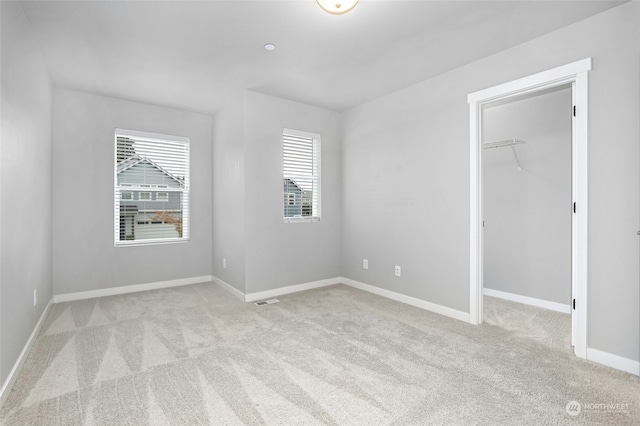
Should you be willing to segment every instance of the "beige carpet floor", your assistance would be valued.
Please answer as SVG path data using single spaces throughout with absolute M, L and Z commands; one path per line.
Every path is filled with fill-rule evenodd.
M 533 340 L 551 349 L 562 351 L 573 354 L 574 350 L 571 344 L 571 315 L 492 297 L 484 296 L 483 302 L 484 306 L 484 322 L 505 329 L 517 336 Z
M 526 334 L 490 324 L 474 326 L 340 285 L 280 297 L 280 303 L 260 307 L 238 301 L 211 283 L 58 304 L 54 305 L 0 414 L 0 423 L 11 425 L 135 425 L 230 424 L 304 425 L 323 424 L 358 425 L 419 425 L 456 424 L 515 425 L 640 424 L 640 383 L 638 377 L 577 359 L 565 350 L 528 338 Z M 580 402 L 581 412 L 571 417 L 565 408 L 570 401 Z

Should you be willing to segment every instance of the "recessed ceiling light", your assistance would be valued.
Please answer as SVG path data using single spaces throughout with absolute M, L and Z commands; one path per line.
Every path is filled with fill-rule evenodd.
M 276 46 L 275 45 L 271 43 L 268 43 L 264 45 L 265 50 L 270 51 L 271 51 L 275 50 Z

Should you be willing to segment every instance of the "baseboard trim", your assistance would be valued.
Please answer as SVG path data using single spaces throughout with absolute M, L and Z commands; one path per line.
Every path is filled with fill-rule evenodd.
M 629 373 L 640 377 L 640 361 L 636 361 L 620 356 L 592 348 L 587 348 L 587 360 L 609 367 Z
M 515 294 L 496 290 L 487 288 L 483 288 L 483 294 L 487 296 L 498 298 L 515 302 L 538 307 L 567 314 L 571 314 L 571 306 L 559 303 Z
M 53 304 L 53 299 L 51 299 L 45 308 L 24 347 L 10 372 L 0 390 L 0 409 L 2 408 L 14 384 L 39 333 L 45 319 Z
M 245 296 L 242 292 L 218 277 L 213 276 L 212 279 L 213 283 L 224 289 L 224 290 L 228 292 L 239 300 L 244 302 L 245 300 Z
M 305 283 L 278 288 L 271 290 L 264 291 L 253 293 L 249 293 L 244 296 L 244 302 L 252 302 L 288 294 L 313 289 L 342 283 L 341 278 L 331 278 Z
M 389 299 L 404 303 L 429 311 L 462 321 L 469 323 L 470 318 L 469 313 L 460 311 L 420 299 L 409 296 L 367 284 L 347 278 L 341 277 L 339 282 L 351 287 L 384 297 Z
M 57 303 L 71 301 L 130 293 L 188 285 L 212 281 L 212 275 L 206 275 L 204 276 L 194 277 L 171 280 L 140 284 L 85 291 L 72 293 L 61 294 L 53 296 L 53 303 Z

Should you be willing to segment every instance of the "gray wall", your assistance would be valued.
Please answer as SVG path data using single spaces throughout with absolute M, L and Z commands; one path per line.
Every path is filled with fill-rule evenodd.
M 487 108 L 482 115 L 483 142 L 488 142 L 516 138 L 524 140 L 525 144 L 514 147 L 523 170 L 518 172 L 516 160 L 510 147 L 483 150 L 484 228 L 484 287 L 505 292 L 569 305 L 571 300 L 571 140 L 572 127 L 571 118 L 572 97 L 570 87 Z
M 214 274 L 244 293 L 251 293 L 340 276 L 341 272 L 341 252 L 340 243 L 341 221 L 340 113 L 252 92 L 246 92 L 215 116 L 214 161 Z M 304 223 L 283 223 L 282 152 L 282 131 L 287 128 L 321 134 L 322 143 L 321 174 L 322 218 L 320 222 Z M 222 258 L 227 258 L 227 269 L 222 268 Z
M 0 387 L 3 384 L 51 297 L 52 288 L 51 275 L 52 261 L 51 224 L 51 177 L 52 173 L 51 156 L 51 87 L 46 68 L 33 38 L 19 2 L 4 2 L 0 3 L 1 27 L 1 124 L 0 197 L 1 201 L 0 218 Z M 33 307 L 33 291 L 38 291 L 38 305 Z
M 244 93 L 236 97 L 230 104 L 214 116 L 213 141 L 213 209 L 212 221 L 213 227 L 213 275 L 223 280 L 245 294 L 245 191 L 244 128 Z M 227 267 L 223 269 L 223 259 L 226 259 Z
M 210 275 L 212 250 L 211 240 L 212 190 L 211 158 L 212 154 L 212 116 L 61 89 L 55 89 L 53 107 L 53 219 L 55 226 L 53 232 L 53 294 L 60 294 L 200 276 Z M 190 242 L 186 243 L 114 248 L 113 200 L 114 170 L 114 128 L 189 137 L 191 141 L 190 150 L 191 179 L 190 210 Z
M 588 57 L 593 57 L 594 69 L 590 72 L 589 197 L 589 277 L 588 346 L 639 361 L 639 261 L 640 257 L 638 239 L 640 176 L 638 162 L 640 155 L 638 119 L 640 112 L 638 93 L 640 81 L 639 57 L 640 3 L 631 2 L 591 18 L 355 108 L 344 114 L 343 164 L 344 186 L 343 221 L 343 271 L 345 276 L 387 289 L 467 312 L 469 307 L 469 114 L 467 95 L 475 91 Z M 403 266 L 403 278 L 393 277 L 393 264 Z M 369 258 L 369 271 L 361 270 L 362 258 Z
M 341 249 L 340 245 L 342 192 L 341 187 L 340 114 L 324 109 L 247 91 L 245 95 L 245 113 L 246 263 L 246 292 L 251 293 L 291 285 L 340 276 L 341 270 Z M 283 223 L 282 150 L 282 133 L 285 128 L 321 134 L 321 179 L 322 217 L 319 222 Z

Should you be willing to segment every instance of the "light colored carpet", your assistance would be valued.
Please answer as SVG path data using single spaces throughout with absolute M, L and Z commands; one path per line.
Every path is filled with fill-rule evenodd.
M 573 355 L 574 351 L 571 345 L 571 315 L 492 297 L 484 296 L 483 302 L 484 306 L 484 319 L 486 323 L 505 329 L 518 336 L 535 341 L 554 350 L 564 351 Z
M 8 425 L 83 424 L 151 425 L 176 424 L 341 424 L 345 425 L 522 424 L 640 424 L 640 384 L 637 377 L 587 362 L 503 328 L 490 325 L 474 326 L 340 285 L 280 297 L 281 303 L 259 307 L 241 303 L 213 284 L 197 285 L 66 303 L 54 305 L 14 387 L 0 414 L 0 421 Z M 585 407 L 577 417 L 568 416 L 565 406 L 574 399 Z M 593 404 L 622 404 L 609 411 Z

